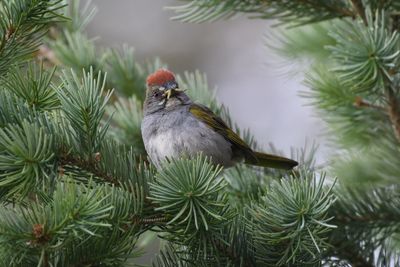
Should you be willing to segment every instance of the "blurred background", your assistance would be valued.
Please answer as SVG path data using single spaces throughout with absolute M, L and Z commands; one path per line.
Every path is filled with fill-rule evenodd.
M 212 23 L 196 24 L 183 23 L 169 20 L 175 13 L 166 8 L 183 2 L 171 0 L 120 0 L 116 1 L 102 0 L 94 0 L 93 4 L 98 7 L 98 13 L 87 29 L 90 37 L 98 37 L 97 45 L 109 47 L 120 47 L 125 43 L 135 48 L 137 58 L 142 62 L 157 57 L 166 62 L 171 70 L 178 73 L 188 70 L 193 71 L 197 69 L 206 73 L 211 87 L 215 86 L 218 100 L 228 106 L 233 118 L 242 129 L 249 128 L 260 145 L 267 149 L 268 143 L 272 143 L 280 150 L 289 153 L 291 147 L 303 147 L 306 141 L 310 142 L 315 141 L 321 145 L 323 141 L 320 135 L 324 125 L 307 105 L 307 101 L 298 96 L 299 91 L 306 90 L 301 83 L 303 77 L 299 74 L 293 75 L 293 65 L 285 64 L 265 45 L 267 33 L 271 30 L 271 25 L 261 20 L 240 17 L 226 21 L 220 21 Z M 319 154 L 324 158 L 324 149 L 320 149 Z
M 266 148 L 270 142 L 286 154 L 290 153 L 290 147 L 304 147 L 305 142 L 316 141 L 321 146 L 323 142 L 320 134 L 323 129 L 323 123 L 307 105 L 307 100 L 298 96 L 298 92 L 306 89 L 302 84 L 302 75 L 293 73 L 293 65 L 283 64 L 284 60 L 279 58 L 265 45 L 267 36 L 272 29 L 271 24 L 261 20 L 240 17 L 226 21 L 220 21 L 212 23 L 196 24 L 183 23 L 169 20 L 175 13 L 165 7 L 185 3 L 174 0 L 120 0 L 116 1 L 104 0 L 95 0 L 91 3 L 98 7 L 98 13 L 87 29 L 90 37 L 98 37 L 96 45 L 108 47 L 120 47 L 125 43 L 135 48 L 136 57 L 142 62 L 157 57 L 166 62 L 171 70 L 178 73 L 188 70 L 193 71 L 197 69 L 207 74 L 210 86 L 215 87 L 218 100 L 229 108 L 233 119 L 242 129 L 249 128 L 260 145 Z M 326 156 L 322 147 L 319 151 L 319 161 Z
M 175 13 L 165 7 L 184 3 L 172 0 L 120 0 L 116 1 L 104 0 L 93 0 L 93 4 L 98 7 L 98 13 L 87 29 L 89 36 L 96 39 L 99 47 L 120 47 L 124 44 L 134 47 L 136 58 L 142 63 L 157 57 L 167 64 L 173 72 L 182 73 L 186 70 L 193 71 L 197 69 L 207 74 L 210 86 L 215 87 L 217 98 L 229 108 L 233 120 L 243 129 L 249 128 L 259 144 L 267 150 L 269 142 L 289 156 L 291 147 L 300 148 L 315 141 L 320 147 L 316 162 L 322 162 L 327 158 L 321 135 L 324 124 L 307 104 L 307 100 L 298 96 L 299 92 L 306 89 L 302 84 L 302 74 L 293 72 L 293 65 L 276 56 L 275 52 L 266 47 L 267 35 L 273 30 L 273 23 L 255 19 L 240 17 L 226 21 L 220 21 L 212 23 L 196 24 L 183 23 L 169 20 Z M 153 240 L 151 248 L 147 247 L 146 254 L 134 262 L 147 265 L 159 249 L 159 244 Z M 142 239 L 143 246 L 147 241 Z M 152 239 L 151 235 L 145 238 Z

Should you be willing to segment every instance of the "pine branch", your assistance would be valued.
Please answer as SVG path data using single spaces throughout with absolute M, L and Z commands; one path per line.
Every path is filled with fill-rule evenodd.
M 171 19 L 186 22 L 192 22 L 199 23 L 207 21 L 212 21 L 229 18 L 239 13 L 254 14 L 255 17 L 265 19 L 277 19 L 284 23 L 288 23 L 294 25 L 299 25 L 326 20 L 334 18 L 351 17 L 355 16 L 354 12 L 349 9 L 345 1 L 315 0 L 255 0 L 257 1 L 248 0 L 244 1 L 240 0 L 209 0 L 205 1 L 195 0 L 187 0 L 188 4 L 170 8 L 178 14 Z
M 208 231 L 210 227 L 215 227 L 224 221 L 224 217 L 220 215 L 225 208 L 224 205 L 227 199 L 219 194 L 224 186 L 224 180 L 217 177 L 222 169 L 214 166 L 205 158 L 199 156 L 193 161 L 185 159 L 179 161 L 172 159 L 170 163 L 164 167 L 157 177 L 152 185 L 150 199 L 155 203 L 159 205 L 155 210 L 164 212 L 173 216 L 168 224 L 172 226 L 174 222 L 185 225 L 185 229 L 184 233 L 188 233 L 192 230 L 203 230 Z M 176 199 L 181 199 L 180 204 L 176 203 Z M 194 175 L 185 176 L 192 172 Z M 210 222 L 216 225 L 209 225 Z
M 69 68 L 73 68 L 78 75 L 82 74 L 82 69 L 86 69 L 89 70 L 90 68 L 94 69 L 94 74 L 101 70 L 101 63 L 99 55 L 98 55 L 94 44 L 94 40 L 89 39 L 86 35 L 80 32 L 71 32 L 64 30 L 62 38 L 58 38 L 57 40 L 49 41 L 49 45 L 47 53 L 51 52 L 54 57 L 50 60 L 54 62 L 59 62 L 63 65 Z
M 328 47 L 337 64 L 331 69 L 338 74 L 341 79 L 343 84 L 353 91 L 367 93 L 370 95 L 377 93 L 383 94 L 386 87 L 386 82 L 391 80 L 391 74 L 398 65 L 398 56 L 400 52 L 398 49 L 398 45 L 400 37 L 398 32 L 389 32 L 386 17 L 386 13 L 383 11 L 373 14 L 371 10 L 367 10 L 366 15 L 369 26 L 365 25 L 362 21 L 348 22 L 344 24 L 339 24 L 331 35 L 337 42 L 335 46 Z
M 265 38 L 267 47 L 272 49 L 271 50 L 284 58 L 282 62 L 286 65 L 292 65 L 294 61 L 300 61 L 300 63 L 307 62 L 308 64 L 310 59 L 314 62 L 329 62 L 329 51 L 325 47 L 334 45 L 337 42 L 329 34 L 333 26 L 332 22 L 318 22 L 320 23 L 315 23 L 292 28 L 276 27 L 269 30 Z
M 175 251 L 174 247 L 170 244 L 167 244 L 160 252 L 152 261 L 152 266 L 155 267 L 188 267 L 188 263 L 184 260 L 180 258 L 179 257 Z M 199 261 L 198 264 L 200 266 Z
M 142 215 L 135 215 L 129 219 L 133 226 L 138 225 L 145 227 L 145 228 L 158 226 L 163 227 L 169 219 L 164 212 L 157 212 L 153 210 L 159 206 L 148 199 L 149 193 L 149 188 L 148 183 L 153 180 L 154 170 L 150 168 L 139 158 L 135 154 L 133 148 L 127 148 L 127 146 L 119 144 L 112 140 L 106 139 L 99 152 L 94 155 L 95 161 L 90 161 L 69 152 L 61 151 L 57 160 L 58 170 L 62 176 L 68 175 L 73 177 L 82 175 L 82 171 L 88 177 L 92 177 L 97 183 L 109 183 L 118 188 L 123 189 L 132 194 L 141 195 L 142 199 L 138 203 L 144 211 Z M 87 183 L 87 178 L 83 182 Z M 76 168 L 79 168 L 78 173 Z
M 69 32 L 82 32 L 91 21 L 98 11 L 96 7 L 92 5 L 92 0 L 88 0 L 84 1 L 84 5 L 80 0 L 69 0 L 67 4 L 64 9 L 65 15 L 70 19 L 64 23 L 63 22 L 63 26 L 67 28 Z
M 143 116 L 142 107 L 142 103 L 134 96 L 129 97 L 131 98 L 125 99 L 119 96 L 113 104 L 106 107 L 106 116 L 111 119 L 110 124 L 112 125 L 108 132 L 110 137 L 120 142 L 120 143 L 132 146 L 136 154 L 145 156 L 146 154 L 143 141 L 141 133 L 141 123 Z
M 389 186 L 369 190 L 353 188 L 340 188 L 336 193 L 338 196 L 338 201 L 331 207 L 331 214 L 334 218 L 333 223 L 338 224 L 338 229 L 332 232 L 331 241 L 332 246 L 328 251 L 327 255 L 330 257 L 338 257 L 346 260 L 354 266 L 375 266 L 374 263 L 377 259 L 376 252 L 379 248 L 385 248 L 386 239 L 399 232 L 400 226 L 398 219 L 400 215 L 398 190 L 398 186 Z
M 331 256 L 341 258 L 342 262 L 344 260 L 348 263 L 353 267 L 376 267 L 374 264 L 369 261 L 365 259 L 364 255 L 359 254 L 358 252 L 359 248 L 357 247 L 353 247 L 349 246 L 343 247 L 343 240 L 340 240 L 342 241 L 336 243 L 332 243 L 332 246 L 339 248 L 337 252 L 338 253 Z
M 265 195 L 260 203 L 254 203 L 249 208 L 249 214 L 246 218 L 246 223 L 248 232 L 251 236 L 251 245 L 255 255 L 255 259 L 258 264 L 278 266 L 295 265 L 310 265 L 317 264 L 320 260 L 320 256 L 326 249 L 328 245 L 327 240 L 327 234 L 331 228 L 336 228 L 331 223 L 332 217 L 329 217 L 328 210 L 335 200 L 329 189 L 326 192 L 323 186 L 323 176 L 318 183 L 312 174 L 308 172 L 308 176 L 300 178 L 293 178 L 273 183 L 269 189 L 269 193 Z
M 88 160 L 66 151 L 60 151 L 57 157 L 58 171 L 60 175 L 64 176 L 68 175 L 73 177 L 78 176 L 83 172 L 89 177 L 93 177 L 98 182 L 105 182 L 124 189 L 133 193 L 139 188 L 143 191 L 143 201 L 145 205 L 145 209 L 151 213 L 151 217 L 134 217 L 131 221 L 143 224 L 156 225 L 158 222 L 162 224 L 166 219 L 163 212 L 154 212 L 153 209 L 158 206 L 148 199 L 149 191 L 148 182 L 153 181 L 154 170 L 146 165 L 140 158 L 136 157 L 132 148 L 128 148 L 124 145 L 119 144 L 112 140 L 106 139 L 100 151 L 94 155 L 94 161 Z M 77 174 L 76 168 L 80 168 Z M 87 182 L 87 179 L 83 181 Z
M 53 174 L 54 148 L 54 139 L 52 135 L 37 123 L 31 123 L 27 121 L 23 121 L 20 125 L 8 125 L 8 127 L 2 128 L 0 130 L 0 197 L 5 198 L 21 200 L 31 193 L 39 190 L 39 188 L 44 188 L 47 183 L 54 178 Z
M 110 76 L 110 83 L 121 93 L 126 96 L 130 96 L 134 95 L 139 100 L 143 102 L 145 95 L 146 90 L 145 85 L 146 83 L 145 78 L 148 73 L 144 70 L 142 66 L 135 60 L 133 48 L 126 45 L 125 44 L 122 48 L 121 52 L 114 49 L 107 51 L 104 55 L 105 60 L 105 64 L 104 68 Z
M 16 124 L 21 125 L 23 121 L 27 120 L 31 123 L 35 121 L 35 118 L 39 117 L 38 112 L 37 112 L 29 107 L 26 102 L 21 99 L 11 92 L 7 90 L 0 90 L 0 127 L 3 128 L 9 124 Z
M 48 111 L 57 109 L 59 106 L 59 100 L 53 86 L 52 80 L 56 69 L 54 68 L 50 71 L 45 71 L 42 63 L 39 68 L 34 62 L 29 62 L 25 69 L 17 66 L 11 67 L 6 75 L 0 78 L 0 86 L 2 85 L 4 89 L 9 90 L 26 102 L 30 108 L 41 111 Z
M 57 12 L 63 7 L 62 0 L 27 0 L 13 1 L 1 0 L 0 17 L 0 74 L 3 75 L 8 69 L 12 65 L 21 63 L 26 59 L 33 56 L 33 52 L 38 48 L 41 39 L 48 29 L 51 24 L 65 19 Z
M 33 202 L 28 208 L 16 207 L 2 207 L 0 213 L 2 214 L 0 222 L 0 240 L 2 244 L 1 251 L 13 248 L 13 253 L 7 255 L 11 264 L 19 262 L 23 265 L 29 266 L 39 262 L 46 263 L 43 257 L 45 253 L 54 252 L 51 247 L 62 249 L 69 245 L 72 239 L 83 244 L 79 237 L 93 238 L 98 233 L 112 226 L 104 220 L 109 216 L 112 205 L 105 196 L 104 187 L 91 185 L 94 190 L 72 183 L 59 183 L 52 199 L 47 202 Z
M 213 241 L 220 254 L 224 255 L 228 258 L 230 263 L 234 266 L 239 266 L 254 267 L 256 266 L 254 262 L 250 261 L 247 259 L 243 259 L 242 255 L 238 255 L 237 253 L 232 247 L 233 244 L 228 245 L 224 243 L 217 239 Z
M 99 71 L 96 78 L 92 67 L 90 70 L 87 74 L 83 69 L 83 78 L 80 80 L 73 70 L 70 74 L 65 72 L 62 77 L 62 90 L 58 91 L 61 104 L 61 108 L 71 127 L 69 132 L 74 151 L 84 156 L 85 160 L 94 161 L 94 156 L 98 151 L 109 126 L 109 121 L 101 125 L 105 110 L 106 105 L 111 96 L 112 91 L 108 91 L 103 96 L 106 78 Z
M 90 181 L 85 185 L 73 181 L 69 179 L 60 179 L 53 195 L 45 201 L 36 201 L 21 209 L 17 206 L 3 207 L 0 211 L 1 216 L 0 223 L 0 242 L 5 245 L 0 247 L 0 255 L 7 256 L 2 258 L 9 264 L 15 262 L 23 262 L 25 266 L 37 265 L 39 261 L 46 265 L 46 260 L 54 266 L 56 261 L 64 266 L 79 266 L 83 264 L 91 264 L 124 262 L 134 248 L 138 235 L 161 222 L 160 218 L 146 215 L 148 211 L 143 205 L 144 199 L 143 189 L 132 185 L 128 187 L 116 187 L 108 185 L 100 185 Z M 143 218 L 139 221 L 131 218 Z M 47 259 L 42 256 L 48 255 Z
M 378 227 L 388 227 L 392 224 L 400 226 L 398 219 L 400 215 L 400 208 L 398 204 L 400 200 L 398 194 L 397 195 L 398 186 L 390 186 L 386 187 L 381 187 L 369 190 L 361 189 L 342 188 L 335 194 L 339 195 L 339 199 L 331 210 L 334 214 L 337 224 L 349 225 L 352 224 L 356 225 L 365 224 L 365 226 Z M 367 201 L 373 197 L 374 201 Z
M 354 17 L 354 13 L 349 9 L 348 9 L 343 5 L 340 2 L 336 1 L 328 2 L 330 1 L 318 1 L 320 2 L 313 0 L 297 0 L 301 3 L 304 3 L 305 5 L 316 6 L 320 5 L 322 8 L 332 13 L 336 13 L 339 17 Z M 263 0 L 267 2 L 270 0 Z
M 287 177 L 275 182 L 269 177 L 281 177 L 279 173 L 238 167 L 219 176 L 221 170 L 203 158 L 171 160 L 156 174 L 138 155 L 142 147 L 132 148 L 127 146 L 133 143 L 140 145 L 140 104 L 134 97 L 143 98 L 145 75 L 161 64 L 156 63 L 147 68 L 134 61 L 132 49 L 125 47 L 122 53 L 113 50 L 102 54 L 98 53 L 92 41 L 78 31 L 86 25 L 93 13 L 87 13 L 87 17 L 78 14 L 79 1 L 75 1 L 70 14 L 78 20 L 70 24 L 55 45 L 51 46 L 58 58 L 52 63 L 78 68 L 92 66 L 97 70 L 82 74 L 66 74 L 62 76 L 63 84 L 54 91 L 51 85 L 52 75 L 45 77 L 11 69 L 0 98 L 0 197 L 25 199 L 15 204 L 22 212 L 9 204 L 0 209 L 0 260 L 8 264 L 29 266 L 40 265 L 45 266 L 122 265 L 133 252 L 138 236 L 146 230 L 157 229 L 162 237 L 173 243 L 173 247 L 162 254 L 158 264 L 168 266 L 187 266 L 191 264 L 206 266 L 255 266 L 259 264 L 277 266 L 319 264 L 322 257 L 333 257 L 356 266 L 374 266 L 374 252 L 391 256 L 391 247 L 383 239 L 399 232 L 398 189 L 393 187 L 354 196 L 353 192 L 337 193 L 339 200 L 334 205 L 335 197 L 323 184 L 324 179 L 311 173 L 312 160 L 302 169 L 296 171 L 296 179 Z M 263 0 L 248 1 L 230 0 L 192 1 L 178 10 L 183 20 L 202 21 L 229 17 L 239 13 L 250 13 L 261 18 L 276 18 L 291 25 L 296 25 L 343 17 L 359 18 L 339 25 L 332 35 L 315 44 L 321 50 L 325 41 L 333 46 L 322 57 L 332 52 L 334 60 L 326 61 L 334 70 L 321 70 L 312 80 L 314 103 L 328 114 L 327 119 L 351 142 L 361 144 L 375 144 L 363 158 L 363 165 L 349 160 L 353 171 L 346 175 L 365 174 L 393 184 L 398 180 L 398 161 L 399 147 L 392 144 L 391 125 L 400 141 L 400 112 L 396 89 L 386 93 L 386 88 L 397 88 L 396 71 L 399 66 L 398 54 L 399 34 L 389 29 L 387 13 L 391 16 L 396 5 L 370 0 L 370 7 L 385 6 L 385 11 L 374 13 L 365 8 L 362 1 L 300 0 L 293 1 Z M 225 108 L 217 103 L 208 86 L 205 75 L 196 72 L 177 77 L 180 85 L 192 89 L 187 93 L 208 105 L 234 127 Z M 114 85 L 121 94 L 136 95 L 127 102 L 114 102 L 115 118 L 108 102 L 110 95 L 103 90 Z M 110 71 L 110 83 L 94 75 L 100 69 Z M 3 34 L 10 41 L 16 34 L 16 30 L 9 28 Z M 124 135 L 135 135 L 123 145 Z M 366 162 L 371 169 L 360 171 Z M 331 222 L 340 227 L 332 232 Z M 251 135 L 245 132 L 246 140 L 252 141 Z M 25 200 L 33 194 L 32 204 Z M 107 130 L 110 124 L 115 126 L 112 132 Z M 313 50 L 306 46 L 305 53 Z M 386 94 L 386 102 L 380 98 Z M 378 144 L 378 138 L 385 140 Z
M 84 160 L 73 156 L 72 155 L 67 153 L 63 153 L 59 158 L 58 161 L 58 165 L 59 165 L 58 169 L 59 173 L 63 176 L 65 173 L 65 169 L 69 166 L 73 166 L 89 172 L 96 176 L 96 177 L 100 178 L 106 182 L 116 185 L 119 185 L 119 180 L 116 178 L 100 170 L 96 167 L 96 162 Z M 101 161 L 100 160 L 101 154 L 99 153 L 95 155 L 95 160 Z

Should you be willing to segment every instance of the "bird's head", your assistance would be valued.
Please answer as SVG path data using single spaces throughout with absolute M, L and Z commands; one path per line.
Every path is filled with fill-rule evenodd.
M 166 69 L 160 69 L 155 72 L 149 75 L 146 80 L 147 88 L 146 96 L 145 107 L 150 112 L 183 104 L 185 104 L 190 101 L 184 92 L 179 87 L 175 77 L 174 73 Z

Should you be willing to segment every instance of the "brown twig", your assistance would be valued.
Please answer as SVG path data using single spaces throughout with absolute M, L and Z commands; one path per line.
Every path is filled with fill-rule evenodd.
M 16 29 L 15 29 L 11 24 L 7 30 L 6 29 L 5 36 L 5 40 L 8 41 L 14 34 Z
M 351 0 L 352 5 L 356 13 L 357 14 L 358 14 L 363 21 L 365 25 L 369 25 L 368 24 L 366 17 L 365 10 L 363 4 L 361 0 Z
M 326 9 L 333 12 L 337 13 L 341 15 L 341 17 L 354 17 L 354 13 L 350 10 L 349 9 L 337 7 L 336 4 L 332 5 L 330 5 L 322 3 L 317 3 L 319 4 L 323 4 Z
M 339 7 L 338 8 L 337 4 L 330 5 L 324 2 L 319 2 L 316 4 L 316 1 L 310 0 L 296 0 L 299 2 L 310 7 L 315 7 L 316 5 L 320 6 L 322 5 L 323 9 L 324 9 L 329 12 L 336 13 L 340 16 L 338 17 L 355 17 L 355 14 L 352 12 L 353 11 L 345 8 Z
M 382 111 L 386 110 L 385 109 L 384 107 L 370 103 L 371 102 L 366 101 L 361 97 L 357 95 L 354 101 L 354 106 L 360 108 L 364 107 L 369 108 L 373 108 Z
M 395 134 L 396 138 L 400 141 L 400 110 L 398 100 L 392 89 L 388 89 L 386 94 L 388 103 L 387 112 L 393 127 Z
M 49 267 L 50 266 L 49 259 L 47 251 L 44 251 L 43 258 L 43 265 L 41 266 L 45 267 Z
M 60 65 L 61 63 L 57 58 L 53 50 L 50 49 L 47 45 L 43 44 L 42 43 L 39 47 L 39 49 L 35 52 L 35 56 L 39 61 L 47 63 L 49 67 L 56 66 Z
M 333 224 L 346 224 L 344 225 L 351 223 L 363 223 L 367 224 L 372 222 L 381 221 L 385 224 L 388 225 L 388 221 L 396 222 L 397 224 L 399 218 L 395 217 L 394 218 L 391 214 L 385 213 L 381 213 L 375 216 L 369 215 L 358 216 L 356 215 L 347 214 L 343 216 L 344 215 L 336 215 Z
M 132 220 L 133 224 L 140 225 L 146 225 L 144 226 L 164 224 L 168 221 L 168 218 L 165 216 L 157 214 L 158 215 L 155 215 L 143 218 L 137 215 L 133 216 Z

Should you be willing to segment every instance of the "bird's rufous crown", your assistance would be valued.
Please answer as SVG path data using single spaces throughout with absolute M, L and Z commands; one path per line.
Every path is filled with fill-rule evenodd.
M 156 85 L 161 86 L 169 82 L 174 81 L 175 81 L 175 77 L 174 73 L 166 69 L 160 69 L 158 70 L 152 74 L 150 74 L 147 78 L 146 83 L 147 81 L 147 85 L 152 86 Z

